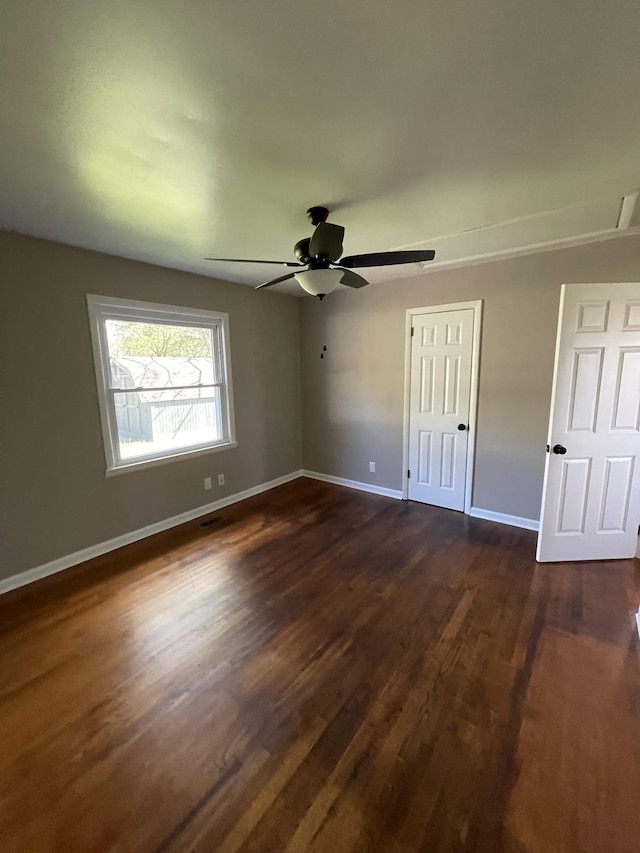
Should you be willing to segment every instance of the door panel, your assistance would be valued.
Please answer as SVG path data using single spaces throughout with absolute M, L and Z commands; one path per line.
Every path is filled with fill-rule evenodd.
M 460 377 L 460 355 L 445 355 L 444 407 L 444 415 L 459 415 Z
M 585 430 L 593 431 L 595 427 L 595 418 L 597 410 L 602 370 L 602 363 L 604 351 L 601 347 L 592 349 L 574 350 L 574 365 L 572 386 L 570 392 L 571 401 L 568 431 Z
M 418 480 L 421 484 L 431 486 L 432 476 L 432 431 L 419 430 L 419 441 L 418 476 Z
M 623 331 L 640 331 L 640 300 L 638 301 L 628 301 L 626 304 L 623 325 Z
M 421 381 L 420 385 L 421 389 L 420 410 L 421 414 L 429 414 L 433 413 L 434 380 L 435 360 L 435 356 L 423 356 L 421 360 Z
M 440 488 L 453 490 L 455 488 L 456 450 L 456 434 L 442 433 Z
M 620 349 L 619 356 L 618 373 L 612 429 L 640 432 L 640 347 Z
M 636 551 L 640 506 L 640 284 L 613 284 L 609 285 L 567 285 L 563 286 L 549 433 L 550 452 L 547 457 L 537 558 L 542 561 L 608 559 L 632 557 Z M 565 454 L 552 452 L 557 445 L 566 448 Z
M 411 374 L 409 428 L 409 467 L 410 471 L 408 495 L 411 499 L 459 510 L 464 508 L 468 430 L 458 430 L 458 424 L 468 427 L 471 381 L 474 310 L 464 309 L 417 315 L 413 318 L 414 332 L 411 345 Z
M 605 459 L 604 485 L 601 503 L 600 521 L 598 527 L 598 532 L 624 532 L 629 508 L 634 465 L 634 457 L 629 456 L 613 458 L 609 457 Z
M 593 302 L 578 302 L 576 332 L 605 332 L 607 329 L 609 306 L 609 300 L 606 299 Z
M 588 491 L 591 469 L 591 459 L 569 459 L 563 460 L 562 477 L 560 492 L 561 497 L 558 514 L 558 520 L 556 529 L 559 534 L 584 533 Z

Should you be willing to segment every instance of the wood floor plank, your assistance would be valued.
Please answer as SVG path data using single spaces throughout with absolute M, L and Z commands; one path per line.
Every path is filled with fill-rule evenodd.
M 221 511 L 207 528 L 195 521 L 0 598 L 0 850 L 4 853 L 181 853 L 185 851 L 308 853 L 398 853 L 409 851 L 540 853 L 630 853 L 640 848 L 640 648 L 632 616 L 640 600 L 640 562 L 537 565 L 534 559 L 535 534 L 450 512 L 301 479 Z

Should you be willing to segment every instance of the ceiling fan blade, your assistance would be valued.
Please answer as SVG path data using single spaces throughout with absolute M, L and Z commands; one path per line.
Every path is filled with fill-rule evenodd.
M 409 263 L 417 263 L 434 260 L 435 254 L 435 250 L 421 250 L 419 251 L 400 251 L 363 254 L 345 257 L 340 260 L 340 265 L 349 268 L 355 268 L 379 266 L 404 264 Z
M 340 258 L 343 248 L 343 238 L 345 229 L 341 226 L 328 223 L 322 222 L 316 228 L 311 238 L 309 247 L 310 255 L 314 258 L 325 258 L 332 262 L 336 261 Z
M 349 287 L 355 288 L 359 288 L 369 285 L 368 281 L 358 274 L 348 269 L 344 269 L 340 266 L 332 268 L 343 270 L 344 274 L 341 279 L 340 283 Z
M 258 264 L 275 264 L 280 266 L 295 267 L 300 267 L 304 265 L 292 262 L 267 260 L 245 259 L 214 258 L 208 257 L 203 259 L 205 260 L 219 262 L 247 263 Z
M 268 287 L 295 277 L 296 273 L 288 273 L 284 275 L 272 280 L 268 281 L 256 286 L 256 290 Z

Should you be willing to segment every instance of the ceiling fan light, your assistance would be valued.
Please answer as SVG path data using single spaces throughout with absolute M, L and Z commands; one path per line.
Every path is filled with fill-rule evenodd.
M 333 291 L 338 285 L 343 275 L 343 271 L 338 269 L 311 269 L 295 274 L 295 279 L 306 292 L 313 296 L 323 296 Z

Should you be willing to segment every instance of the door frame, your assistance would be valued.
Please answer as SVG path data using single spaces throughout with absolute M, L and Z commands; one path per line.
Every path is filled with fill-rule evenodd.
M 464 506 L 464 513 L 469 514 L 472 503 L 476 434 L 477 408 L 479 384 L 479 371 L 483 305 L 483 299 L 463 302 L 451 303 L 406 309 L 405 334 L 404 404 L 403 427 L 403 460 L 402 483 L 402 500 L 408 500 L 408 477 L 410 426 L 411 351 L 413 317 L 417 315 L 459 310 L 472 309 L 474 313 L 471 370 L 469 421 L 469 435 L 467 449 Z

